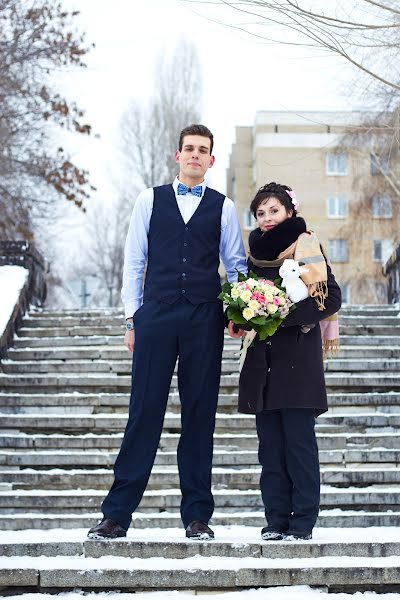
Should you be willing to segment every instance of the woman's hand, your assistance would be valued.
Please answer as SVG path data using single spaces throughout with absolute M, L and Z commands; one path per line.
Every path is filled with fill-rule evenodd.
M 228 333 L 230 337 L 235 338 L 241 338 L 245 333 L 245 331 L 244 330 L 239 328 L 238 331 L 236 328 L 239 326 L 235 325 L 232 321 L 229 321 L 228 326 Z M 234 326 L 235 328 L 236 330 L 234 330 Z
M 303 325 L 301 326 L 301 330 L 303 333 L 307 333 L 316 326 L 314 325 L 316 324 L 309 324 L 307 325 Z

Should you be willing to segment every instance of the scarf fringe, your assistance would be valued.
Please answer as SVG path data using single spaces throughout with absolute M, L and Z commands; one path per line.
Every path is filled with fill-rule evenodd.
M 340 348 L 340 344 L 339 339 L 327 339 L 323 340 L 323 358 L 324 360 L 330 357 L 334 358 L 338 355 Z
M 328 296 L 328 290 L 327 281 L 319 281 L 308 286 L 309 290 L 309 294 L 316 302 L 319 310 L 321 311 L 325 310 L 325 300 Z

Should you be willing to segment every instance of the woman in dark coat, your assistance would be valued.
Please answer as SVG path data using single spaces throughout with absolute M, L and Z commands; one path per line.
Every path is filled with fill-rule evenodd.
M 336 313 L 341 305 L 341 291 L 328 265 L 327 296 L 324 302 L 325 307 L 322 311 L 311 296 L 297 303 L 295 308 L 286 318 L 273 336 L 261 341 L 256 337 L 254 344 L 248 348 L 239 381 L 239 412 L 256 414 L 257 433 L 259 438 L 259 459 L 262 469 L 260 484 L 267 522 L 267 526 L 262 529 L 262 539 L 267 540 L 310 539 L 319 512 L 320 482 L 318 451 L 314 430 L 315 417 L 327 410 L 327 398 L 325 386 L 320 321 Z M 273 182 L 260 188 L 250 206 L 260 228 L 251 232 L 249 240 L 250 251 L 249 270 L 266 279 L 273 280 L 280 276 L 278 255 L 290 246 L 307 230 L 305 221 L 297 215 L 297 202 L 291 188 Z M 242 330 L 235 334 L 231 322 L 228 330 L 233 337 L 243 335 Z M 257 266 L 260 262 L 273 261 L 273 266 Z

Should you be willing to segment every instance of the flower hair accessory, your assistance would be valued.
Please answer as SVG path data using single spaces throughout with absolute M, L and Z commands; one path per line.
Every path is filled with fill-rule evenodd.
M 295 192 L 290 190 L 285 190 L 290 197 L 295 210 L 298 211 L 299 205 Z

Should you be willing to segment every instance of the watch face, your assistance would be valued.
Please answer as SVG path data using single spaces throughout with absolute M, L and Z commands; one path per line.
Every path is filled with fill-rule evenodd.
M 126 325 L 126 329 L 128 330 L 132 330 L 134 329 L 134 325 L 132 323 L 128 322 Z

